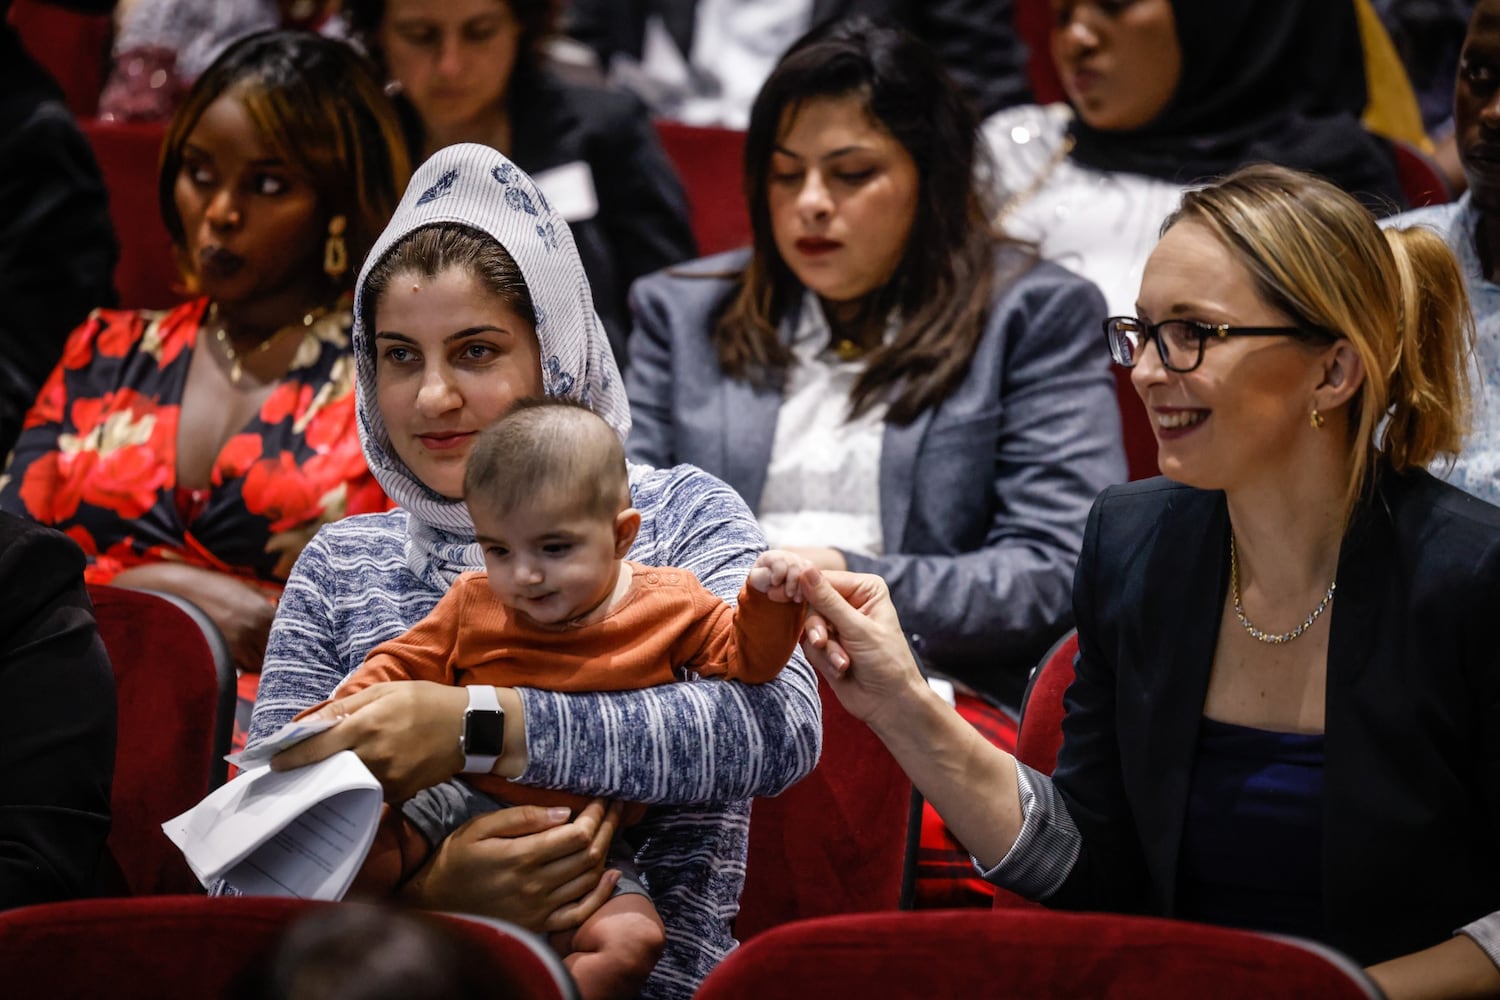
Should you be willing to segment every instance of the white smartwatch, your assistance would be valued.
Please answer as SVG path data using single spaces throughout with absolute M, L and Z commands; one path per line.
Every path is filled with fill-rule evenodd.
M 460 741 L 460 746 L 465 758 L 463 773 L 490 773 L 499 757 L 503 754 L 505 717 L 494 688 L 488 685 L 467 685 L 469 704 L 464 717 Z

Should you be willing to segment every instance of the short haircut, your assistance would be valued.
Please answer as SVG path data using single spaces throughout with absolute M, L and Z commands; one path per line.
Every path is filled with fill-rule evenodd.
M 565 399 L 536 398 L 519 401 L 506 415 L 481 433 L 469 455 L 464 483 L 464 498 L 471 507 L 479 504 L 503 517 L 537 496 L 566 497 L 577 503 L 590 516 L 611 517 L 630 506 L 628 475 L 622 442 L 613 428 L 584 404 Z

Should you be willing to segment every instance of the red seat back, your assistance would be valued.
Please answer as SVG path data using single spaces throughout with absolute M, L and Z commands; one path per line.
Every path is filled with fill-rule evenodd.
M 752 810 L 746 880 L 735 931 L 741 941 L 788 921 L 833 914 L 896 909 L 900 903 L 907 862 L 907 833 L 912 801 L 911 783 L 889 752 L 867 726 L 849 714 L 820 678 L 824 733 L 822 759 L 809 775 L 778 796 L 755 799 Z
M 683 183 L 689 204 L 691 224 L 700 252 L 707 255 L 747 245 L 750 240 L 750 225 L 742 191 L 744 133 L 736 130 L 690 126 L 668 121 L 656 121 L 656 129 L 663 146 Z
M 1317 945 L 1229 929 L 1150 918 L 1031 911 L 968 911 L 853 915 L 804 922 L 772 930 L 733 952 L 707 977 L 696 1000 L 756 1000 L 771 996 L 937 997 L 1033 998 L 1044 997 L 1108 997 L 1112 1000 L 1168 1000 L 1209 997 L 1219 1000 L 1260 1000 L 1265 997 L 1329 1000 L 1370 1000 L 1379 995 L 1363 972 L 1347 959 Z
M 170 239 L 160 213 L 157 193 L 160 151 L 166 127 L 161 122 L 107 123 L 87 118 L 78 123 L 91 144 L 102 173 L 108 194 L 111 219 L 120 245 L 120 256 L 113 279 L 123 308 L 167 309 L 185 298 Z
M 13 0 L 7 19 L 15 29 L 28 53 L 52 75 L 62 89 L 66 105 L 76 118 L 95 114 L 108 71 L 113 26 L 110 15 L 82 13 L 38 0 Z
M 1062 724 L 1064 716 L 1064 695 L 1074 676 L 1074 659 L 1078 651 L 1077 633 L 1075 629 L 1057 642 L 1043 658 L 1029 684 L 1023 701 L 1016 755 L 1018 759 L 1033 769 L 1049 774 L 1054 770 L 1062 739 Z
M 1148 412 L 1131 382 L 1131 370 L 1117 365 L 1111 365 L 1116 381 L 1117 404 L 1121 415 L 1123 444 L 1126 456 L 1128 474 L 1131 481 L 1153 477 L 1160 474 L 1157 457 L 1158 447 Z
M 0 914 L 0 979 L 7 995 L 19 997 L 108 997 L 112 1000 L 196 1000 L 203 997 L 224 997 L 248 968 L 264 964 L 284 930 L 297 919 L 322 908 L 344 905 L 285 898 L 215 898 L 188 896 L 161 896 L 148 898 L 91 900 L 27 907 Z M 440 926 L 474 949 L 493 967 L 497 996 L 545 1000 L 573 1000 L 577 991 L 558 959 L 539 940 L 515 927 L 496 921 L 437 914 Z
M 1436 164 L 1423 152 L 1410 144 L 1398 139 L 1386 138 L 1393 150 L 1399 181 L 1411 209 L 1446 203 L 1452 200 L 1453 194 L 1448 182 Z
M 118 738 L 111 803 L 113 824 L 107 843 L 132 895 L 150 895 L 202 891 L 178 850 L 161 831 L 160 824 L 200 802 L 223 769 L 216 757 L 227 750 L 226 701 L 233 693 L 232 673 L 197 618 L 161 595 L 107 586 L 89 586 L 99 630 L 114 669 L 118 704 Z
M 1014 23 L 1017 33 L 1027 46 L 1029 55 L 1027 73 L 1033 95 L 1037 103 L 1044 104 L 1066 100 L 1066 95 L 1051 56 L 1050 35 L 1056 20 L 1050 0 L 1015 0 Z

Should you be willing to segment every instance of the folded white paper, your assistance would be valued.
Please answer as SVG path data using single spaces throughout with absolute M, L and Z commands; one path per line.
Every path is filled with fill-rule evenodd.
M 243 771 L 268 763 L 278 753 L 336 725 L 341 719 L 318 719 L 296 720 L 287 723 L 271 735 L 257 742 L 249 748 L 237 754 L 226 755 L 223 760 Z
M 267 765 L 245 771 L 188 811 L 162 824 L 163 831 L 182 851 L 194 875 L 207 887 L 222 880 L 230 892 L 248 895 L 294 896 L 308 899 L 339 900 L 346 893 L 372 845 L 381 814 L 382 791 L 379 783 L 354 752 L 345 750 L 307 767 L 273 773 Z

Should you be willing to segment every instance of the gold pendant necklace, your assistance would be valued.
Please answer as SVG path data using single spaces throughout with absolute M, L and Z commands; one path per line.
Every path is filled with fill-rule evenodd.
M 865 355 L 866 349 L 857 342 L 848 338 L 838 338 L 832 347 L 840 361 L 847 362 L 856 361 Z
M 226 359 L 230 364 L 229 377 L 232 384 L 238 388 L 244 374 L 243 360 L 266 352 L 285 335 L 295 332 L 307 330 L 319 319 L 329 313 L 329 307 L 318 307 L 304 315 L 301 321 L 284 326 L 248 351 L 236 350 L 227 333 L 226 327 L 219 319 L 219 311 L 217 302 L 211 302 L 205 315 L 208 325 L 216 327 L 215 338 Z
M 1231 583 L 1233 610 L 1238 620 L 1247 633 L 1258 641 L 1269 644 L 1282 644 L 1294 640 L 1302 635 L 1324 612 L 1333 598 L 1336 588 L 1336 580 L 1330 583 L 1323 598 L 1302 623 L 1290 631 L 1278 634 L 1267 633 L 1255 627 L 1249 620 L 1242 605 L 1238 582 L 1237 555 L 1234 536 L 1231 531 L 1230 544 L 1231 568 Z

